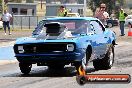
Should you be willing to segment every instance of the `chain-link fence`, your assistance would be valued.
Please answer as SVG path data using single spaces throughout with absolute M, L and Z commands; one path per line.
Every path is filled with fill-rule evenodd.
M 35 28 L 40 20 L 44 19 L 44 17 L 42 16 L 13 16 L 13 19 L 11 23 L 13 29 L 18 29 L 16 28 L 21 29 L 31 29 Z

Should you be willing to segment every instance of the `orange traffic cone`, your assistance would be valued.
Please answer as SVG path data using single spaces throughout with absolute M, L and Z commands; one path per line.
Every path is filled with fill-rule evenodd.
M 128 36 L 132 36 L 132 28 L 130 28 L 128 32 Z
M 132 36 L 132 26 L 130 22 L 128 26 L 129 27 L 128 36 Z

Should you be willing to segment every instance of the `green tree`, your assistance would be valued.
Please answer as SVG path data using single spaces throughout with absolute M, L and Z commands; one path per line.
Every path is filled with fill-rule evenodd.
M 2 0 L 0 0 L 0 13 L 2 13 Z
M 96 8 L 98 8 L 99 7 L 101 3 L 105 3 L 107 7 L 108 8 L 106 8 L 108 13 L 111 14 L 112 12 L 112 10 L 117 11 L 116 4 L 117 1 L 120 5 L 118 6 L 124 6 L 125 5 L 125 1 L 127 0 L 91 0 L 88 2 L 87 3 L 89 7 L 93 12 L 94 14 L 96 10 Z
M 21 3 L 23 1 L 21 0 L 7 0 L 10 2 Z
M 34 0 L 26 0 L 26 3 L 34 3 Z
M 100 1 L 101 0 L 89 0 L 91 1 L 87 2 L 88 7 L 93 11 L 94 14 L 95 12 L 97 7 L 99 7 Z
M 127 0 L 117 0 L 117 2 L 121 5 L 119 6 L 124 6 L 126 1 Z
M 2 5 L 2 0 L 0 0 L 0 5 Z

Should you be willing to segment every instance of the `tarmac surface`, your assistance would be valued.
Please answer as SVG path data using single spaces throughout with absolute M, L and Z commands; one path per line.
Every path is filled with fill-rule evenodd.
M 14 56 L 13 46 L 15 42 L 16 39 L 22 37 L 26 37 L 31 36 L 32 32 L 32 30 L 13 30 L 11 31 L 11 35 L 8 35 L 8 31 L 7 30 L 7 34 L 6 36 L 4 32 L 1 28 L 0 33 L 0 65 L 12 63 L 15 63 L 17 61 Z

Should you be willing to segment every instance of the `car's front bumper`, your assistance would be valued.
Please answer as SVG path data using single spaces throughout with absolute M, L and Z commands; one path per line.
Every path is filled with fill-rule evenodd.
M 61 62 L 65 63 L 69 63 L 81 61 L 84 56 L 84 52 L 82 51 L 78 52 L 74 52 L 64 53 L 52 53 L 38 54 L 16 54 L 15 56 L 19 62 L 34 63 L 49 63 L 60 62 L 61 64 Z

